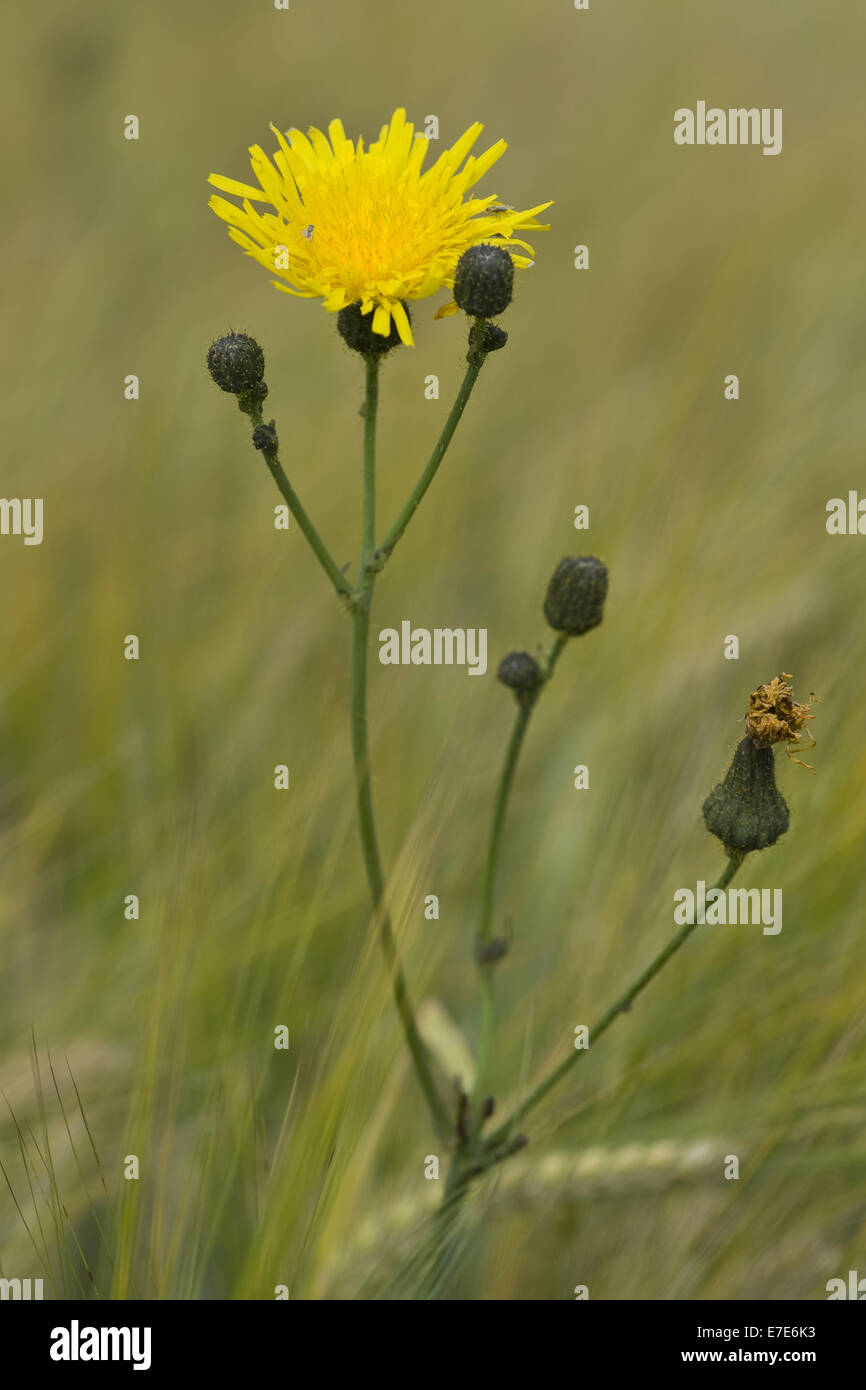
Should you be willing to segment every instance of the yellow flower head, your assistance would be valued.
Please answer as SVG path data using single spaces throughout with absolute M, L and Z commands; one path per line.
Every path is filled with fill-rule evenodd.
M 230 237 L 251 256 L 280 277 L 272 283 L 285 292 L 307 298 L 321 298 L 331 314 L 357 302 L 363 314 L 374 313 L 373 331 L 385 337 L 390 333 L 392 317 L 402 342 L 412 345 L 412 334 L 403 301 L 425 298 L 452 284 L 461 253 L 482 242 L 507 248 L 518 268 L 532 264 L 532 247 L 514 236 L 515 231 L 547 228 L 535 219 L 550 203 L 524 211 L 501 206 L 495 195 L 474 198 L 467 195 L 507 148 L 502 139 L 478 157 L 468 154 L 484 128 L 476 122 L 423 173 L 429 140 L 415 132 L 401 108 L 368 148 L 347 138 L 340 120 L 330 122 L 327 136 L 313 127 L 307 135 L 293 128 L 285 137 L 272 126 L 280 148 L 271 161 L 258 145 L 250 149 L 252 169 L 260 184 L 258 188 L 212 173 L 209 183 L 243 200 L 241 207 L 213 194 L 209 206 L 228 224 Z M 457 312 L 453 302 L 440 309 L 438 315 Z M 252 204 L 265 204 L 269 210 L 259 212 Z

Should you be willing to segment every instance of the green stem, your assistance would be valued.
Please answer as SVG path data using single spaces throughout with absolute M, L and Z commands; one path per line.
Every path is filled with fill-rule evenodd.
M 482 892 L 482 901 L 478 939 L 482 945 L 488 945 L 491 938 L 495 884 L 506 813 L 518 761 L 527 728 L 531 717 L 533 706 L 526 704 L 518 710 L 508 745 L 495 799 L 491 829 L 485 863 Z
M 475 1089 L 476 1103 L 476 1127 L 480 1126 L 480 1111 L 491 1063 L 494 1016 L 494 971 L 497 957 L 485 959 L 485 949 L 491 944 L 495 888 L 507 808 L 522 747 L 533 710 L 542 686 L 537 692 L 534 700 L 519 707 L 507 749 L 494 804 L 493 816 L 484 871 L 478 941 L 478 956 L 480 971 L 480 1040 Z M 559 633 L 543 665 L 545 684 L 550 680 L 559 657 L 568 639 L 567 634 Z
M 364 423 L 363 506 L 362 529 L 362 548 L 359 579 L 359 585 L 372 591 L 373 577 L 366 578 L 366 566 L 375 544 L 375 521 L 376 499 L 375 472 L 376 448 L 376 432 L 378 409 L 380 359 L 376 355 L 366 358 L 366 391 L 363 411 Z
M 400 960 L 389 911 L 385 902 L 385 886 L 372 803 L 367 711 L 367 658 L 371 605 L 375 576 L 365 572 L 365 565 L 372 548 L 375 522 L 375 448 L 378 395 L 378 358 L 367 358 L 364 442 L 364 487 L 360 591 L 351 612 L 351 728 L 359 828 L 366 872 L 381 945 L 391 979 L 395 1002 L 411 1056 L 440 1138 L 446 1141 L 450 1128 L 449 1114 L 436 1085 L 428 1052 L 419 1033 Z
M 695 922 L 684 925 L 622 996 L 617 999 L 590 1030 L 590 1044 L 594 1045 L 607 1030 L 618 1016 L 628 1011 L 636 998 L 689 938 L 699 924 Z M 589 1049 L 574 1049 L 539 1084 L 489 1139 L 488 1144 L 491 1148 L 501 1145 L 510 1135 L 512 1131 L 553 1089 L 570 1071 L 572 1067 Z M 732 853 L 727 865 L 714 886 L 717 889 L 724 889 L 736 874 L 744 859 L 744 855 Z
M 381 569 L 397 545 L 434 478 L 448 448 L 479 375 L 486 354 L 476 349 L 470 350 L 469 363 L 458 393 L 442 431 L 427 464 L 397 518 L 370 560 L 374 569 Z
M 483 944 L 488 944 L 491 936 L 495 883 L 507 807 L 519 758 L 529 721 L 535 705 L 534 701 L 519 708 L 509 742 L 496 796 L 484 872 L 479 938 Z M 559 657 L 568 639 L 566 634 L 559 634 L 543 666 L 545 683 L 550 680 Z
M 351 596 L 351 587 L 337 566 L 291 484 L 279 460 L 278 448 L 274 447 L 262 450 L 268 468 L 299 527 L 325 572 L 339 595 L 345 599 Z M 246 410 L 255 428 L 263 424 L 261 407 Z
M 532 711 L 532 706 L 527 705 L 519 709 L 509 742 L 496 796 L 483 880 L 481 916 L 476 950 L 479 964 L 480 1020 L 479 1047 L 475 1086 L 475 1132 L 481 1128 L 481 1106 L 484 1100 L 490 1072 L 494 1021 L 494 974 L 496 961 L 491 958 L 485 959 L 484 954 L 491 942 L 495 882 L 507 806 L 519 756 Z

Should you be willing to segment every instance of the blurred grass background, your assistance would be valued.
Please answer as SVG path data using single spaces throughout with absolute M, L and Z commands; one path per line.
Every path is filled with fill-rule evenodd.
M 673 890 L 717 875 L 723 856 L 702 827 L 700 802 L 728 765 L 749 690 L 783 669 L 819 696 L 815 776 L 778 758 L 792 829 L 739 882 L 785 890 L 782 934 L 741 927 L 702 932 L 530 1125 L 531 1148 L 480 1191 L 448 1292 L 461 1298 L 569 1298 L 580 1283 L 596 1298 L 824 1298 L 826 1279 L 866 1266 L 864 945 L 863 545 L 825 532 L 826 500 L 864 486 L 863 13 L 843 0 L 714 3 L 477 5 L 293 0 L 290 12 L 219 0 L 125 8 L 87 0 L 12 14 L 3 139 L 7 277 L 0 368 L 6 402 L 2 495 L 45 497 L 45 543 L 0 540 L 0 1088 L 0 1156 L 0 1274 L 51 1278 L 47 1292 L 118 1297 L 306 1297 L 413 1296 L 401 1273 L 425 1240 L 424 1155 L 437 1151 L 402 1045 L 367 916 L 346 734 L 348 626 L 298 533 L 273 530 L 275 494 L 241 417 L 203 368 L 208 342 L 232 326 L 263 343 L 285 465 L 340 563 L 355 559 L 358 523 L 360 371 L 319 306 L 279 296 L 206 208 L 210 170 L 246 178 L 248 145 L 271 147 L 268 123 L 324 126 L 333 115 L 370 137 L 401 103 L 417 125 L 437 114 L 443 149 L 476 118 L 511 147 L 483 188 L 518 206 L 556 199 L 507 319 L 509 346 L 489 362 L 440 476 L 379 584 L 373 625 L 487 627 L 491 669 L 482 681 L 453 668 L 372 668 L 375 795 L 398 925 L 415 998 L 441 1001 L 472 1048 L 477 1022 L 471 938 L 492 792 L 513 711 L 492 673 L 505 650 L 547 642 L 539 604 L 560 556 L 590 550 L 608 561 L 613 582 L 603 627 L 567 652 L 535 718 L 512 803 L 498 919 L 516 938 L 499 976 L 496 1087 L 501 1109 L 623 988 L 671 935 Z M 427 456 L 462 373 L 463 323 L 431 319 L 438 299 L 418 306 L 415 349 L 394 353 L 383 376 L 379 515 L 384 529 Z M 674 146 L 673 110 L 697 102 L 784 108 L 784 153 Z M 291 792 L 273 790 L 273 766 L 290 766 Z M 577 762 L 590 765 L 591 790 L 571 789 Z M 123 661 L 125 634 L 140 636 L 141 661 Z M 590 245 L 590 271 L 572 269 L 575 244 Z M 573 531 L 576 504 L 591 507 L 591 531 Z M 722 1179 L 725 1154 L 740 1155 L 740 1181 Z M 141 401 L 123 400 L 126 374 L 140 375 Z M 741 400 L 723 400 L 723 377 L 740 376 Z M 722 659 L 726 634 L 740 636 L 740 661 Z M 123 918 L 128 893 L 141 895 L 140 921 Z M 427 893 L 440 895 L 440 921 L 422 916 Z M 139 1155 L 140 1180 L 123 1180 L 125 1155 Z M 289 1052 L 272 1047 L 277 1024 L 291 1028 Z M 129 113 L 140 116 L 140 141 L 122 139 Z M 427 374 L 440 376 L 440 401 L 424 400 Z

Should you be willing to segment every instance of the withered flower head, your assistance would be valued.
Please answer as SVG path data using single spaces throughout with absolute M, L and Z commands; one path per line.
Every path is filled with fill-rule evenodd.
M 813 741 L 806 748 L 815 747 L 815 740 L 805 725 L 815 717 L 810 710 L 810 705 L 818 700 L 811 694 L 808 705 L 794 701 L 790 674 L 783 672 L 768 683 L 761 685 L 750 694 L 748 709 L 745 718 L 746 733 L 757 748 L 766 748 L 778 743 L 785 743 L 788 755 L 794 761 L 814 771 L 811 767 L 792 755 L 790 745 L 799 746 L 804 730 Z
M 774 755 L 769 747 L 757 747 L 749 737 L 744 737 L 736 750 L 730 767 L 722 783 L 716 785 L 703 804 L 703 815 L 708 830 L 720 839 L 730 855 L 741 855 L 772 846 L 789 827 L 789 808 L 775 784 Z
M 809 706 L 818 699 L 812 694 L 808 704 L 794 702 L 789 673 L 782 673 L 769 683 L 763 684 L 750 694 L 746 718 L 746 735 L 738 746 L 723 782 L 716 785 L 703 804 L 703 814 L 708 830 L 722 841 L 730 856 L 743 855 L 773 845 L 789 828 L 789 809 L 775 782 L 774 744 L 784 743 L 789 758 L 814 771 L 809 765 L 792 756 L 791 747 L 799 748 L 804 730 L 811 737 L 806 726 L 813 717 Z

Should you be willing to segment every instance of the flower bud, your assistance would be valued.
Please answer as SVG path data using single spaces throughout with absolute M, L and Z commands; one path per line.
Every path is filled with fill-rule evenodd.
M 511 302 L 513 293 L 514 265 L 509 253 L 500 246 L 480 244 L 465 250 L 457 264 L 453 290 L 455 303 L 470 316 L 486 318 L 494 317 L 504 311 Z
M 544 614 L 552 629 L 578 637 L 601 623 L 608 586 L 608 572 L 606 566 L 595 557 L 577 557 L 562 559 L 551 579 L 544 603 Z
M 742 854 L 772 846 L 787 830 L 789 825 L 789 808 L 776 786 L 773 749 L 768 746 L 759 746 L 747 735 L 737 747 L 732 762 L 723 782 L 716 785 L 703 803 L 703 814 L 708 830 L 720 839 L 729 853 Z
M 215 341 L 209 349 L 207 359 L 208 370 L 214 381 L 223 391 L 237 395 L 254 394 L 261 400 L 268 393 L 263 381 L 265 367 L 264 353 L 258 343 L 251 337 L 242 333 L 230 333 Z
M 533 704 L 544 678 L 540 667 L 535 659 L 527 652 L 511 652 L 502 659 L 496 676 L 504 685 L 513 691 L 518 702 L 522 706 Z
M 486 323 L 483 344 L 483 350 L 487 353 L 499 350 L 505 346 L 508 340 L 508 333 L 496 324 L 490 323 Z
M 276 453 L 279 443 L 274 420 L 267 424 L 262 424 L 254 428 L 252 434 L 252 443 L 257 450 L 267 453 Z
M 349 347 L 366 357 L 384 354 L 401 343 L 395 320 L 391 317 L 389 334 L 386 336 L 373 332 L 373 324 L 374 310 L 367 314 L 361 314 L 360 302 L 356 302 L 338 311 L 337 325 L 340 335 Z M 403 307 L 409 315 L 408 305 L 404 302 Z

